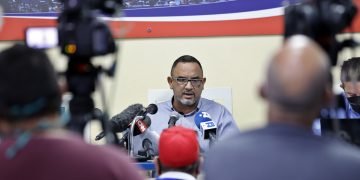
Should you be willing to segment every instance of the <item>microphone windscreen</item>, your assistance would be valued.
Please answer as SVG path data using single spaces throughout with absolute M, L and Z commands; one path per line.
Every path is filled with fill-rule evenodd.
M 150 104 L 146 109 L 147 113 L 152 114 L 153 114 L 157 113 L 158 109 L 157 105 L 155 104 Z
M 141 111 L 143 107 L 141 104 L 133 104 L 128 107 L 120 113 L 114 116 L 110 119 L 111 123 L 111 130 L 114 132 L 121 132 L 127 129 L 128 127 L 128 126 L 135 117 L 137 113 Z
M 170 114 L 170 117 L 168 123 L 168 128 L 175 126 L 177 120 L 179 120 L 180 116 L 180 114 L 178 112 L 174 111 Z
M 199 130 L 201 128 L 200 125 L 200 123 L 210 121 L 212 121 L 210 114 L 206 112 L 202 111 L 199 112 L 198 111 L 195 115 L 195 118 L 194 119 L 195 123 Z

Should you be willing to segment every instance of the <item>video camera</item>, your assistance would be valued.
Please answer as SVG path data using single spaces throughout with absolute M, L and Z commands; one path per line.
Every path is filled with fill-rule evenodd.
M 338 52 L 347 47 L 353 47 L 358 44 L 353 40 L 349 39 L 339 43 L 336 39 L 336 34 L 340 33 L 348 27 L 350 27 L 353 20 L 358 10 L 351 0 L 307 0 L 309 1 L 288 6 L 285 9 L 285 26 L 284 37 L 286 38 L 295 34 L 303 34 L 313 39 L 324 49 L 331 59 L 331 63 L 334 67 L 337 63 Z
M 68 89 L 72 94 L 72 98 L 69 103 L 69 105 L 71 116 L 71 120 L 68 125 L 69 128 L 82 133 L 87 121 L 95 117 L 94 112 L 95 106 L 91 94 L 95 91 L 98 73 L 105 70 L 100 67 L 95 67 L 91 62 L 92 57 L 116 52 L 116 47 L 114 39 L 110 30 L 106 23 L 98 18 L 102 16 L 109 16 L 114 15 L 117 11 L 121 9 L 122 4 L 122 0 L 63 0 L 63 10 L 60 14 L 58 20 L 58 28 L 57 26 L 59 45 L 62 53 L 69 57 L 68 66 L 65 74 L 68 85 Z M 115 59 L 112 70 L 115 69 L 116 60 Z M 105 127 L 104 122 L 102 119 L 103 127 Z
M 115 52 L 115 43 L 111 33 L 108 27 L 104 22 L 100 21 L 97 17 L 103 15 L 113 15 L 120 7 L 123 1 L 119 0 L 63 0 L 64 8 L 58 19 L 58 27 L 59 43 L 62 53 L 70 57 L 84 57 L 86 58 Z

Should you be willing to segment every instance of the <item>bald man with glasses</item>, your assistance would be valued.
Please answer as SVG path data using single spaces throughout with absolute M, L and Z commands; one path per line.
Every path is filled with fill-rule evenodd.
M 152 123 L 149 129 L 159 134 L 165 129 L 169 127 L 169 119 L 172 114 L 178 114 L 179 119 L 176 122 L 175 126 L 181 125 L 181 126 L 193 129 L 197 132 L 200 148 L 200 152 L 203 153 L 209 149 L 210 145 L 210 139 L 204 139 L 202 133 L 196 125 L 194 119 L 198 112 L 206 112 L 211 116 L 211 120 L 217 125 L 216 138 L 215 142 L 238 132 L 238 128 L 231 113 L 222 105 L 214 101 L 200 97 L 207 79 L 203 76 L 203 70 L 200 62 L 195 58 L 189 55 L 184 55 L 175 60 L 171 69 L 170 75 L 167 79 L 170 88 L 173 92 L 173 97 L 167 101 L 158 104 L 158 113 L 149 116 L 152 120 Z M 140 139 L 148 138 L 146 133 L 135 138 Z M 157 145 L 154 145 L 154 150 L 157 154 Z M 151 141 L 157 143 L 156 138 Z M 138 142 L 137 145 L 141 145 Z

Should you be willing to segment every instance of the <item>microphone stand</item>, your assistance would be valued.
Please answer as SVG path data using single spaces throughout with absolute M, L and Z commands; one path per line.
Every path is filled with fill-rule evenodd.
M 129 127 L 123 134 L 121 138 L 120 140 L 119 138 L 119 143 L 118 141 L 119 146 L 125 148 L 127 151 L 129 147 L 128 146 L 128 141 L 129 131 Z
M 129 141 L 128 149 L 128 153 L 130 157 L 134 157 L 135 156 L 134 153 L 134 142 L 133 144 L 134 136 L 134 129 L 135 125 L 138 120 L 143 118 L 143 116 L 136 116 L 132 122 L 131 123 L 131 124 L 128 136 L 128 143 Z
M 209 143 L 210 141 L 209 146 L 212 146 L 216 140 L 216 134 L 213 133 L 209 133 Z

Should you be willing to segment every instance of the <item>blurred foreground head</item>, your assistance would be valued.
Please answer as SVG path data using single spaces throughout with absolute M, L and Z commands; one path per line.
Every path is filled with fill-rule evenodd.
M 282 122 L 295 124 L 305 126 L 311 126 L 313 120 L 318 116 L 320 109 L 330 103 L 332 96 L 330 66 L 328 57 L 322 49 L 315 42 L 303 35 L 296 35 L 287 39 L 285 43 L 277 52 L 273 57 L 268 67 L 266 80 L 263 84 L 261 90 L 261 96 L 265 98 L 269 104 L 269 122 Z
M 197 134 L 194 130 L 186 128 L 179 126 L 175 126 L 170 128 L 166 129 L 161 133 L 159 141 L 159 149 L 158 170 L 158 174 L 161 174 L 165 172 L 172 171 L 178 171 L 187 173 L 193 175 L 195 178 L 199 172 L 199 161 L 200 153 L 199 146 L 197 138 Z
M 18 44 L 4 50 L 0 54 L 0 120 L 5 120 L 11 122 L 21 121 L 25 119 L 33 118 L 55 113 L 59 112 L 61 100 L 61 95 L 55 71 L 45 52 L 27 47 L 26 46 Z

